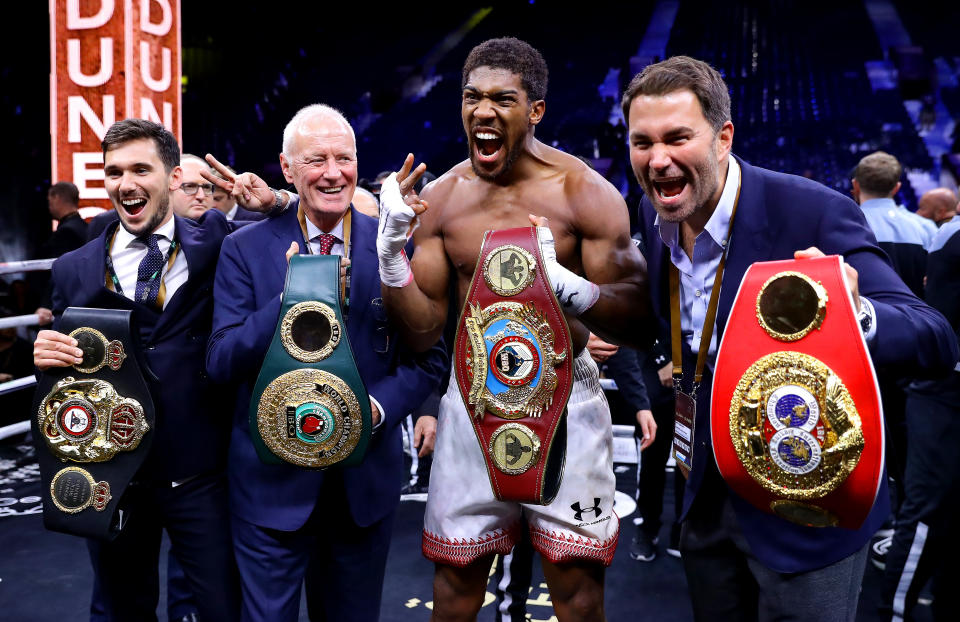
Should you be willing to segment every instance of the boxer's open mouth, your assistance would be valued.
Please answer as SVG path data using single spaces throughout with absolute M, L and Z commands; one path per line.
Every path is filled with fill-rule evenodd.
M 662 199 L 669 199 L 677 196 L 683 191 L 687 184 L 686 177 L 681 177 L 665 178 L 657 180 L 652 180 L 654 187 Z
M 486 128 L 479 128 L 474 131 L 474 141 L 476 146 L 477 154 L 479 159 L 486 162 L 495 160 L 503 145 L 503 140 L 500 135 Z
M 145 207 L 147 203 L 147 199 L 142 197 L 136 197 L 121 200 L 121 205 L 126 213 L 132 216 L 138 215 Z

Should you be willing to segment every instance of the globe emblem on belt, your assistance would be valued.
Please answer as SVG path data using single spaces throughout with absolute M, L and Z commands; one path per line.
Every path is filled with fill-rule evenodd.
M 800 428 L 790 427 L 781 430 L 772 436 L 769 445 L 771 459 L 783 470 L 794 475 L 806 474 L 814 470 L 821 463 L 821 447 L 815 438 L 808 432 Z
M 820 418 L 820 410 L 819 403 L 809 390 L 801 386 L 793 384 L 788 384 L 777 388 L 773 391 L 767 401 L 766 412 L 768 420 L 775 430 L 780 430 L 790 427 L 800 428 L 810 432 L 817 424 Z
M 535 345 L 529 340 L 519 336 L 513 335 L 500 340 L 492 347 L 490 355 L 490 367 L 495 377 L 501 382 L 509 386 L 518 386 L 529 383 L 537 374 L 540 365 L 538 352 Z

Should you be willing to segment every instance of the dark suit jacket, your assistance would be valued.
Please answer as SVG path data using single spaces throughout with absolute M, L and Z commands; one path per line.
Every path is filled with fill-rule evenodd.
M 275 218 L 254 223 L 225 239 L 216 278 L 214 326 L 207 353 L 207 367 L 214 381 L 233 384 L 237 395 L 229 456 L 231 510 L 245 521 L 269 528 L 292 531 L 304 525 L 317 504 L 324 504 L 319 496 L 326 472 L 305 470 L 289 465 L 265 465 L 258 458 L 249 435 L 248 413 L 251 391 L 279 319 L 280 299 L 287 269 L 285 253 L 292 241 L 304 246 L 295 202 Z M 402 462 L 399 422 L 424 401 L 447 372 L 446 356 L 441 343 L 420 357 L 413 357 L 390 328 L 382 305 L 376 248 L 377 220 L 353 210 L 351 230 L 351 289 L 347 331 L 360 373 L 370 395 L 377 399 L 385 410 L 385 421 L 372 439 L 365 459 L 360 466 L 341 469 L 352 516 L 358 525 L 368 526 L 392 512 L 400 497 Z M 343 512 L 348 508 L 324 508 L 329 512 Z
M 212 210 L 197 221 L 175 217 L 175 233 L 187 261 L 189 278 L 175 293 L 163 311 L 159 313 L 106 289 L 105 241 L 117 225 L 106 227 L 97 238 L 56 261 L 52 269 L 54 315 L 58 318 L 68 306 L 78 306 L 133 310 L 148 364 L 159 380 L 148 379 L 156 408 L 157 426 L 150 456 L 141 473 L 141 478 L 172 481 L 224 468 L 228 437 L 226 430 L 229 418 L 222 405 L 223 397 L 216 397 L 204 370 L 204 355 L 211 324 L 213 280 L 221 243 L 232 227 L 220 213 Z
M 87 224 L 79 214 L 75 213 L 59 221 L 57 229 L 52 233 L 50 237 L 41 247 L 38 258 L 56 258 L 83 245 L 87 239 Z
M 267 216 L 263 213 L 246 209 L 238 205 L 237 207 L 237 211 L 234 216 L 234 221 L 258 221 L 263 219 Z
M 119 220 L 119 216 L 115 209 L 111 209 L 98 214 L 89 221 L 87 229 L 87 239 L 88 241 L 97 237 L 111 224 Z
M 885 254 L 880 250 L 858 206 L 848 198 L 807 179 L 760 169 L 738 159 L 742 173 L 741 191 L 723 279 L 716 322 L 719 343 L 737 291 L 747 269 L 753 262 L 792 259 L 795 250 L 815 246 L 827 254 L 841 254 L 859 273 L 859 292 L 874 303 L 878 331 L 870 352 L 877 369 L 910 370 L 914 373 L 933 372 L 953 366 L 958 354 L 956 339 L 944 317 L 914 296 L 894 272 Z M 782 572 L 806 571 L 827 565 L 860 550 L 890 511 L 885 476 L 872 511 L 861 530 L 802 527 L 757 510 L 730 492 L 717 475 L 710 437 L 710 389 L 713 377 L 708 368 L 698 393 L 694 445 L 694 468 L 687 483 L 683 510 L 684 516 L 700 494 L 712 500 L 723 499 L 718 487 L 731 496 L 742 530 L 757 558 L 770 568 Z M 669 301 L 668 280 L 669 253 L 654 225 L 655 211 L 646 196 L 641 202 L 640 215 L 647 256 L 652 302 L 661 322 L 660 333 L 669 335 Z M 696 360 L 685 345 L 684 369 L 694 369 Z

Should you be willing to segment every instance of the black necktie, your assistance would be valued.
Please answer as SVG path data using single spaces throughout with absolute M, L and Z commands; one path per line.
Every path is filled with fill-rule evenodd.
M 161 236 L 157 234 L 151 234 L 140 239 L 147 247 L 147 253 L 141 261 L 138 268 L 135 296 L 136 301 L 152 306 L 156 304 L 159 293 L 164 258 L 158 246 L 158 240 Z

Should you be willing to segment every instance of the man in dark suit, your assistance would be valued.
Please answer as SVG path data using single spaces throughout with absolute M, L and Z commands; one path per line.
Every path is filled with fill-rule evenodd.
M 311 556 L 322 575 L 317 583 L 327 620 L 377 620 L 393 517 L 399 498 L 403 462 L 399 424 L 435 387 L 447 370 L 442 346 L 416 358 L 398 344 L 382 307 L 375 245 L 377 221 L 350 207 L 357 178 L 356 146 L 353 131 L 341 114 L 326 106 L 314 105 L 299 111 L 285 128 L 281 164 L 286 180 L 294 184 L 300 196 L 280 216 L 250 225 L 225 240 L 216 276 L 214 326 L 207 353 L 207 369 L 215 381 L 234 384 L 237 396 L 229 456 L 230 498 L 236 558 L 241 571 L 243 598 L 242 613 L 245 620 L 285 621 L 298 619 L 301 585 Z M 310 471 L 289 465 L 265 465 L 258 457 L 249 433 L 248 412 L 252 389 L 278 321 L 288 258 L 295 253 L 342 254 L 350 259 L 350 287 L 347 329 L 360 374 L 371 397 L 374 431 L 364 462 L 357 467 Z M 225 183 L 235 197 L 247 194 L 257 203 L 256 194 Z
M 225 466 L 227 441 L 222 405 L 204 371 L 203 360 L 211 323 L 213 278 L 221 243 L 231 228 L 221 213 L 211 210 L 196 222 L 173 216 L 168 197 L 180 184 L 179 147 L 174 136 L 160 125 L 135 118 L 113 124 L 103 139 L 105 186 L 120 222 L 109 226 L 94 240 L 57 260 L 52 269 L 54 315 L 58 317 L 69 306 L 132 309 L 147 362 L 156 377 L 148 380 L 158 416 L 149 456 L 126 492 L 129 517 L 119 536 L 112 542 L 88 543 L 104 607 L 110 619 L 153 621 L 158 598 L 157 566 L 162 528 L 167 530 L 175 554 L 194 593 L 202 620 L 236 620 L 239 607 L 239 588 L 228 524 Z M 39 370 L 68 366 L 81 360 L 76 341 L 61 332 L 41 331 L 35 344 L 34 361 Z
M 687 57 L 675 57 L 648 67 L 632 80 L 623 97 L 623 111 L 629 127 L 631 165 L 646 195 L 641 203 L 642 233 L 646 244 L 653 307 L 658 311 L 663 334 L 670 334 L 668 268 L 672 262 L 678 269 L 683 361 L 682 389 L 689 394 L 697 350 L 708 347 L 708 362 L 696 399 L 692 470 L 686 486 L 680 547 L 697 620 L 813 619 L 853 621 L 866 558 L 867 540 L 889 511 L 885 481 L 861 530 L 803 527 L 758 510 L 730 491 L 721 478 L 712 455 L 710 433 L 710 389 L 716 350 L 742 277 L 752 262 L 839 254 L 844 257 L 852 297 L 861 313 L 861 323 L 875 367 L 924 373 L 952 367 L 958 356 L 956 340 L 945 318 L 915 297 L 899 279 L 867 227 L 862 213 L 852 201 L 814 182 L 757 168 L 730 156 L 733 136 L 728 89 L 720 75 L 707 64 Z M 703 326 L 706 310 L 721 257 L 727 254 L 715 326 Z

